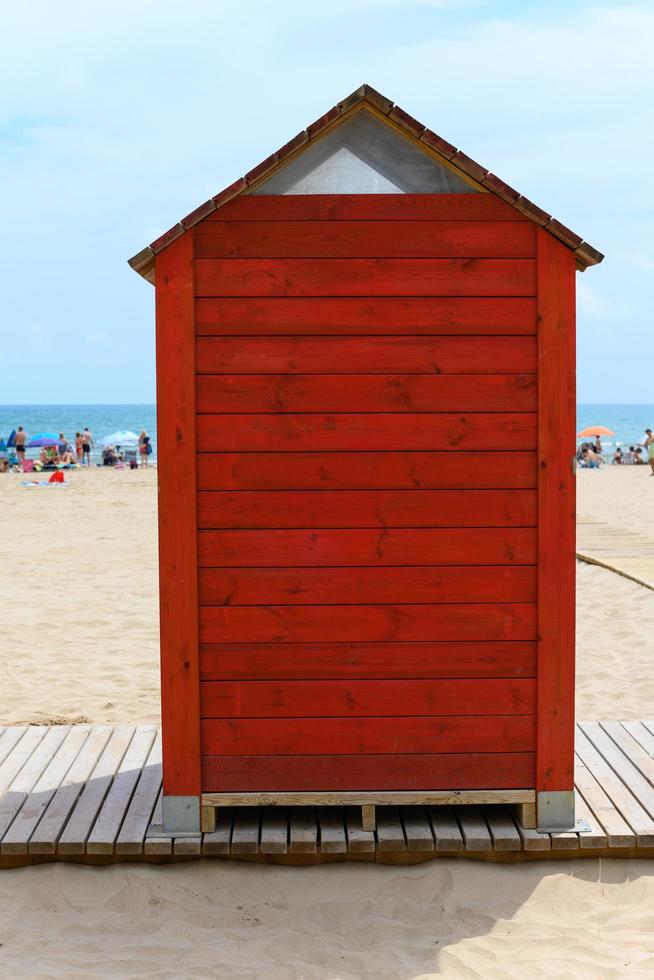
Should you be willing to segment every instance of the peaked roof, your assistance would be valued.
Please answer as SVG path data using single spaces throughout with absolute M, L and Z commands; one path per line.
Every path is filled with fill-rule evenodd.
M 575 252 L 578 268 L 582 270 L 603 260 L 603 255 L 579 236 L 474 160 L 432 131 L 368 85 L 364 84 L 242 177 L 199 206 L 148 246 L 128 260 L 131 267 L 150 282 L 154 282 L 155 256 L 182 234 L 229 201 L 254 187 L 288 162 L 290 158 L 330 128 L 335 126 L 354 110 L 366 105 L 387 117 L 411 139 L 422 143 L 462 175 L 467 182 L 485 189 L 494 194 L 552 234 Z

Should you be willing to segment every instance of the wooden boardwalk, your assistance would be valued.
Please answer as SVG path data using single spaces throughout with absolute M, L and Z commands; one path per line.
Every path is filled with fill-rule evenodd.
M 160 735 L 157 726 L 100 725 L 8 727 L 0 730 L 0 868 L 54 860 L 101 864 L 133 860 L 163 862 L 204 856 L 300 864 L 342 860 L 412 863 L 439 857 L 464 857 L 491 860 L 517 860 L 607 856 L 654 857 L 654 721 L 605 721 L 579 723 L 577 735 L 577 815 L 587 821 L 591 829 L 582 833 L 541 834 L 520 828 L 509 806 L 378 807 L 376 832 L 362 831 L 360 812 L 357 808 L 237 808 L 220 810 L 215 833 L 174 838 L 156 833 L 160 821 L 161 757 Z
M 654 591 L 654 538 L 622 529 L 611 524 L 580 516 L 577 520 L 577 535 L 576 552 L 579 559 L 608 569 Z

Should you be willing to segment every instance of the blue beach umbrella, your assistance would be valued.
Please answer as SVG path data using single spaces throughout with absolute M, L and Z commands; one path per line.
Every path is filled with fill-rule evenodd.
M 13 429 L 8 439 L 7 444 L 7 448 L 14 448 L 16 444 L 16 431 L 17 430 Z
M 49 447 L 58 446 L 59 442 L 58 436 L 53 433 L 44 432 L 36 434 L 27 444 L 27 448 Z

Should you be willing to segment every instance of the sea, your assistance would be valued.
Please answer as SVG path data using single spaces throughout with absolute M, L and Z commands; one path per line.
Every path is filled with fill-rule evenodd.
M 0 437 L 6 440 L 13 428 L 22 425 L 29 437 L 40 432 L 64 433 L 68 440 L 74 442 L 75 433 L 87 426 L 96 440 L 119 430 L 131 430 L 137 434 L 145 429 L 151 437 L 153 448 L 153 460 L 156 460 L 157 445 L 156 434 L 156 406 L 152 404 L 139 404 L 99 405 L 0 405 Z M 590 425 L 603 425 L 614 431 L 616 436 L 602 438 L 602 443 L 606 452 L 619 444 L 624 447 L 643 441 L 645 428 L 654 428 L 654 404 L 577 404 L 577 432 Z M 95 447 L 92 459 L 96 462 L 100 462 L 100 449 Z M 30 455 L 37 455 L 37 449 Z

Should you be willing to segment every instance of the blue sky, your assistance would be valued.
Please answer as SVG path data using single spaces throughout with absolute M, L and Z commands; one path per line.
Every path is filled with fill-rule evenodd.
M 191 209 L 243 173 L 365 80 L 606 252 L 605 263 L 578 276 L 579 401 L 654 402 L 651 374 L 653 357 L 654 201 L 650 177 L 654 152 L 654 4 L 445 0 L 331 0 L 320 5 L 289 0 L 225 3 L 220 0 L 96 0 L 92 2 L 35 0 L 4 6 L 0 42 L 0 182 L 4 233 L 0 246 L 2 289 L 2 403 L 145 402 L 154 400 L 154 290 L 127 267 L 125 260 Z

